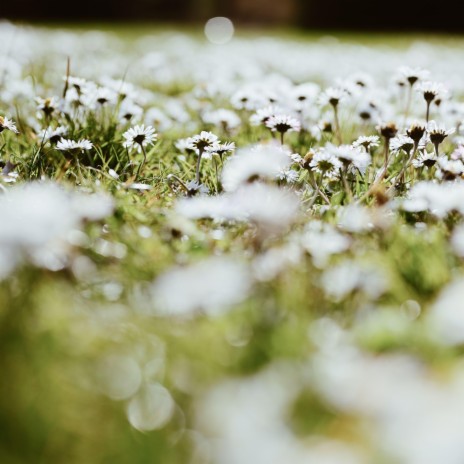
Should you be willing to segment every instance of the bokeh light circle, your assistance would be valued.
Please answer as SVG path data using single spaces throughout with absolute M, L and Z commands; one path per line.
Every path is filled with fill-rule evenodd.
M 225 17 L 215 17 L 208 20 L 205 25 L 204 31 L 205 35 L 209 41 L 214 44 L 224 44 L 230 41 L 234 34 L 234 26 L 231 20 Z

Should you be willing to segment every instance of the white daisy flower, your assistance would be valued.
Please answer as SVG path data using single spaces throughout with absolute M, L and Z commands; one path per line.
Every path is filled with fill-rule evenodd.
M 37 106 L 37 110 L 41 111 L 46 115 L 44 116 L 49 117 L 57 110 L 58 106 L 58 103 L 55 97 L 48 98 L 44 99 L 39 97 L 36 98 Z
M 318 102 L 321 106 L 325 106 L 329 104 L 334 107 L 338 107 L 339 103 L 347 99 L 348 95 L 347 91 L 340 87 L 328 87 L 319 97 Z
M 287 132 L 291 132 L 295 131 L 296 132 L 300 131 L 301 125 L 297 119 L 285 114 L 279 114 L 271 116 L 266 122 L 265 125 L 274 132 L 278 132 L 284 134 Z
M 61 140 L 57 143 L 56 148 L 61 151 L 73 152 L 74 153 L 92 149 L 93 145 L 89 140 L 85 139 L 81 139 L 77 141 L 61 138 Z
M 358 169 L 361 173 L 365 172 L 371 161 L 370 155 L 363 150 L 354 147 L 349 145 L 344 145 L 336 146 L 332 144 L 327 144 L 325 148 L 330 154 L 338 158 L 345 166 L 350 167 L 354 167 Z
M 375 136 L 361 136 L 352 143 L 352 146 L 355 148 L 364 147 L 368 152 L 370 148 L 374 148 L 379 146 L 380 144 L 380 139 L 378 136 L 374 135 Z
M 202 131 L 201 133 L 187 139 L 188 146 L 192 149 L 196 149 L 202 152 L 206 150 L 213 151 L 219 146 L 219 141 L 218 137 L 214 134 L 206 131 Z
M 321 150 L 315 153 L 309 165 L 310 168 L 314 171 L 321 174 L 326 177 L 330 178 L 338 176 L 339 172 L 342 167 L 342 163 L 337 157 L 330 153 L 323 150 Z
M 455 128 L 448 129 L 442 124 L 438 124 L 434 121 L 430 121 L 427 127 L 427 132 L 429 136 L 430 140 L 435 147 L 437 156 L 438 154 L 438 147 L 445 139 L 447 137 L 455 132 Z
M 114 90 L 111 89 L 107 87 L 98 87 L 97 89 L 94 97 L 96 102 L 101 105 L 110 104 L 116 104 L 117 100 L 117 95 Z
M 8 130 L 16 134 L 18 134 L 19 133 L 14 122 L 6 117 L 7 116 L 4 117 L 0 116 L 0 133 L 4 131 L 4 130 Z
M 224 109 L 218 109 L 218 110 L 206 112 L 202 118 L 205 123 L 214 125 L 219 128 L 229 131 L 236 128 L 240 126 L 241 121 L 238 115 L 234 112 L 230 110 Z
M 44 130 L 41 131 L 38 135 L 39 139 L 44 141 L 48 141 L 51 143 L 56 143 L 58 142 L 67 134 L 68 130 L 65 126 L 58 126 L 58 127 L 54 129 L 48 128 Z
M 131 128 L 124 133 L 123 136 L 125 140 L 123 143 L 124 147 L 129 149 L 134 148 L 141 154 L 144 150 L 145 146 L 153 144 L 157 139 L 157 134 L 155 133 L 155 129 L 151 126 L 138 125 Z
M 435 153 L 431 152 L 427 152 L 426 150 L 422 150 L 416 158 L 412 160 L 412 165 L 416 168 L 426 167 L 429 168 L 435 165 L 437 161 L 437 157 Z
M 390 142 L 390 146 L 391 152 L 397 154 L 401 151 L 404 151 L 409 154 L 414 147 L 414 140 L 408 136 L 400 134 L 393 138 Z
M 419 121 L 415 121 L 411 123 L 409 127 L 406 131 L 406 135 L 412 139 L 416 145 L 418 145 L 422 138 L 423 138 L 427 128 L 427 124 L 425 122 Z
M 442 98 L 447 95 L 448 92 L 446 88 L 442 83 L 430 81 L 425 81 L 420 83 L 416 90 L 421 93 L 428 104 L 433 101 L 437 98 Z
M 401 77 L 403 77 L 412 87 L 417 81 L 422 81 L 430 75 L 429 71 L 418 67 L 416 68 L 412 68 L 407 66 L 403 66 L 398 70 Z
M 236 147 L 234 142 L 226 142 L 224 143 L 220 143 L 217 145 L 210 148 L 207 148 L 206 151 L 212 155 L 216 154 L 217 155 L 222 159 L 226 154 L 230 154 L 234 152 Z
M 439 169 L 437 172 L 437 177 L 444 180 L 453 180 L 460 176 L 464 173 L 464 163 L 460 160 L 451 160 L 444 156 L 440 156 L 437 161 L 437 165 Z
M 231 191 L 235 190 L 244 184 L 260 179 L 274 179 L 281 172 L 289 167 L 291 160 L 283 151 L 274 146 L 270 146 L 258 145 L 260 146 L 239 150 L 236 155 L 232 157 L 225 163 L 222 175 L 222 182 L 223 186 L 226 191 Z
M 256 126 L 261 125 L 261 124 L 265 125 L 268 120 L 273 116 L 277 114 L 283 114 L 283 109 L 277 106 L 271 105 L 266 107 L 259 109 L 250 117 L 250 124 Z
M 203 131 L 199 134 L 195 135 L 187 140 L 188 147 L 198 153 L 198 157 L 196 166 L 196 170 L 195 183 L 201 186 L 201 160 L 204 152 L 206 152 L 209 156 L 216 151 L 215 150 L 219 149 L 220 143 L 218 138 L 214 133 Z

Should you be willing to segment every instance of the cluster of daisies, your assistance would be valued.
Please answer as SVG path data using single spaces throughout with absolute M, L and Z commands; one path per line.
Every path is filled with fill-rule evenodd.
M 115 455 L 114 442 L 147 462 L 151 460 L 217 464 L 346 463 L 462 464 L 464 457 L 462 424 L 463 396 L 464 293 L 464 51 L 453 44 L 415 43 L 408 47 L 370 47 L 329 40 L 301 42 L 272 38 L 257 40 L 236 38 L 226 45 L 209 45 L 185 35 L 158 34 L 125 40 L 107 33 L 38 30 L 0 23 L 0 42 L 12 44 L 0 51 L 0 299 L 5 302 L 5 334 L 13 327 L 14 337 L 0 337 L 1 354 L 7 359 L 4 375 L 17 390 L 18 399 L 6 408 L 20 430 L 29 430 L 32 396 L 22 388 L 33 371 L 54 400 L 66 402 L 65 415 L 42 406 L 32 409 L 44 424 L 52 424 L 53 439 L 32 454 L 53 462 L 63 448 L 84 462 L 102 462 Z M 35 369 L 13 351 L 24 343 Z M 33 449 L 35 441 L 21 436 L 15 441 Z M 94 459 L 97 441 L 104 451 Z M 46 338 L 46 349 L 35 348 Z

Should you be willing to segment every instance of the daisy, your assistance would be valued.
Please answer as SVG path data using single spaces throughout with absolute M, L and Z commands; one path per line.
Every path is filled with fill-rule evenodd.
M 157 134 L 152 126 L 138 125 L 132 128 L 131 128 L 123 134 L 124 139 L 123 146 L 128 149 L 135 147 L 138 153 L 143 153 L 143 161 L 139 165 L 137 172 L 136 177 L 138 177 L 142 168 L 146 162 L 147 156 L 145 146 L 153 144 L 157 139 Z
M 6 117 L 7 116 L 4 117 L 0 116 L 0 133 L 4 131 L 5 130 L 9 130 L 14 133 L 17 134 L 19 133 L 14 122 Z
M 298 103 L 299 108 L 303 103 L 313 102 L 316 98 L 320 91 L 320 87 L 315 83 L 309 82 L 307 83 L 298 85 L 293 88 L 291 92 L 291 95 Z
M 190 148 L 199 150 L 200 154 L 207 149 L 211 150 L 215 148 L 219 145 L 219 141 L 218 137 L 214 134 L 206 131 L 202 131 L 201 133 L 187 139 L 187 142 Z
M 282 146 L 285 133 L 290 132 L 299 132 L 301 127 L 300 122 L 296 119 L 290 116 L 282 114 L 272 116 L 266 121 L 265 125 L 273 132 L 279 132 L 281 136 L 281 142 Z
M 162 111 L 158 108 L 150 108 L 145 115 L 144 120 L 146 125 L 151 125 L 156 126 L 159 132 L 163 132 L 169 130 L 173 125 L 173 121 Z
M 434 121 L 430 121 L 427 128 L 427 131 L 431 141 L 435 148 L 435 151 L 438 157 L 438 146 L 444 141 L 446 137 L 454 133 L 456 131 L 453 129 L 446 129 L 443 124 L 438 124 Z
M 157 139 L 157 134 L 152 126 L 137 125 L 130 129 L 126 131 L 123 135 L 124 139 L 123 146 L 126 148 L 135 148 L 140 153 L 144 152 L 144 147 L 153 144 Z
M 250 117 L 250 124 L 257 126 L 262 124 L 266 125 L 267 121 L 274 115 L 283 113 L 283 109 L 277 106 L 271 105 L 266 107 L 259 109 Z
M 400 76 L 404 78 L 410 84 L 411 88 L 416 82 L 424 80 L 429 75 L 429 71 L 425 70 L 421 68 L 413 68 L 405 66 L 399 69 Z
M 337 137 L 340 144 L 342 144 L 342 138 L 340 125 L 338 115 L 338 107 L 340 102 L 348 97 L 348 93 L 345 89 L 341 88 L 329 87 L 331 88 L 326 89 L 324 93 L 319 97 L 319 103 L 323 106 L 329 104 L 333 107 L 334 117 L 335 133 Z
M 209 148 L 205 150 L 212 155 L 217 154 L 222 160 L 224 155 L 233 153 L 234 152 L 236 147 L 234 142 L 224 142 L 226 143 L 221 143 L 216 146 Z
M 430 103 L 438 97 L 441 97 L 447 94 L 447 90 L 443 84 L 438 82 L 428 81 L 424 81 L 419 85 L 418 90 L 423 96 L 426 102 Z
M 41 131 L 38 135 L 39 138 L 45 142 L 48 141 L 53 144 L 57 143 L 67 134 L 68 130 L 65 126 L 60 126 L 54 129 L 48 128 L 44 130 Z
M 143 112 L 143 108 L 138 105 L 131 100 L 125 99 L 120 106 L 119 113 L 119 119 L 123 122 L 131 121 L 135 120 L 139 121 L 141 119 Z
M 453 180 L 460 176 L 464 173 L 464 163 L 460 160 L 449 160 L 446 156 L 442 156 L 438 158 L 437 163 L 439 170 L 437 173 L 437 177 L 446 180 Z
M 93 145 L 89 140 L 85 139 L 81 139 L 77 141 L 61 138 L 61 140 L 57 143 L 56 148 L 61 151 L 65 151 L 71 153 L 76 154 L 83 151 L 92 149 Z
M 374 148 L 379 146 L 380 142 L 380 138 L 379 137 L 374 135 L 375 136 L 362 136 L 358 137 L 358 139 L 353 142 L 352 145 L 355 148 L 364 147 L 367 153 L 368 151 L 369 153 L 370 148 Z
M 334 107 L 337 107 L 341 101 L 345 100 L 349 96 L 345 89 L 338 87 L 329 87 L 320 95 L 318 101 L 321 106 L 324 106 L 329 104 Z
M 199 151 L 192 147 L 191 143 L 189 138 L 183 138 L 177 140 L 174 145 L 179 151 L 187 153 L 192 153 L 194 152 L 199 153 L 197 152 Z
M 46 118 L 50 118 L 52 114 L 57 110 L 58 104 L 54 97 L 44 99 L 37 96 L 36 100 L 37 104 L 37 108 L 38 110 L 43 112 Z
M 240 126 L 241 122 L 240 118 L 238 117 L 236 113 L 230 110 L 224 109 L 220 109 L 208 112 L 203 115 L 203 120 L 205 123 L 215 125 L 216 127 L 224 129 L 225 131 L 229 131 L 236 128 Z
M 295 183 L 299 178 L 299 173 L 296 171 L 292 169 L 288 170 L 282 170 L 277 176 L 278 180 L 285 181 L 289 183 Z
M 430 168 L 434 166 L 436 164 L 437 160 L 437 156 L 432 152 L 428 152 L 424 149 L 419 155 L 417 158 L 412 161 L 412 165 L 416 168 L 420 168 L 425 167 Z
M 416 121 L 412 123 L 406 131 L 407 136 L 411 138 L 417 146 L 424 135 L 427 127 L 426 123 L 424 122 L 423 122 Z
M 309 162 L 309 167 L 314 171 L 321 174 L 326 177 L 331 178 L 338 176 L 339 172 L 342 167 L 342 163 L 337 157 L 330 153 L 322 150 L 314 154 L 310 163 Z
M 377 126 L 377 129 L 380 133 L 385 139 L 389 140 L 396 136 L 398 129 L 395 123 L 393 122 L 388 122 L 386 123 L 382 123 Z
M 443 84 L 436 82 L 429 81 L 425 81 L 420 84 L 418 88 L 418 92 L 422 93 L 423 97 L 426 102 L 426 120 L 428 123 L 430 111 L 430 107 L 431 103 L 435 100 L 439 100 L 440 99 L 447 94 L 447 91 Z
M 108 103 L 113 104 L 117 103 L 117 95 L 113 90 L 108 88 L 109 87 L 99 87 L 96 91 L 95 98 L 96 102 L 102 106 Z
M 201 133 L 189 138 L 187 142 L 189 147 L 194 150 L 198 150 L 198 157 L 196 169 L 196 173 L 195 182 L 200 184 L 201 172 L 200 170 L 201 166 L 201 160 L 202 156 L 205 151 L 212 152 L 218 148 L 220 143 L 218 138 L 215 134 L 206 131 L 202 131 Z
M 365 151 L 361 151 L 359 148 L 355 148 L 349 145 L 343 145 L 337 146 L 330 144 L 326 145 L 326 150 L 331 154 L 338 158 L 343 164 L 346 168 L 353 167 L 357 169 L 362 173 L 364 173 L 369 165 L 371 160 L 371 158 Z
M 222 174 L 222 185 L 226 191 L 235 191 L 241 186 L 259 180 L 275 179 L 279 173 L 289 168 L 291 160 L 281 149 L 275 146 L 258 145 L 260 146 L 238 150 L 236 155 L 228 159 L 224 166 Z
M 397 154 L 401 151 L 404 151 L 409 154 L 413 148 L 414 148 L 415 144 L 414 140 L 410 137 L 409 136 L 400 134 L 393 138 L 390 143 L 390 147 L 392 152 Z
M 78 77 L 70 76 L 64 76 L 64 80 L 67 81 L 68 85 L 76 89 L 78 93 L 82 93 L 80 92 L 85 88 L 88 83 L 86 79 Z

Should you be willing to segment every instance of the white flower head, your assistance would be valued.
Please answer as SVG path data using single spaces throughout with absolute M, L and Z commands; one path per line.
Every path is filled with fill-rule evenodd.
M 368 151 L 370 148 L 374 148 L 379 146 L 380 142 L 380 138 L 376 135 L 372 136 L 361 136 L 352 143 L 352 146 L 356 148 L 363 147 Z
M 271 146 L 259 145 L 254 147 L 239 150 L 236 155 L 230 158 L 225 165 L 223 170 L 222 179 L 223 186 L 226 191 L 231 191 L 236 190 L 239 186 L 250 182 L 257 179 L 273 179 L 283 170 L 287 169 L 291 163 L 291 159 L 277 146 Z
M 212 257 L 191 265 L 172 269 L 158 278 L 153 287 L 153 297 L 156 308 L 161 314 L 176 316 L 191 316 L 202 311 L 211 316 L 219 316 L 229 308 L 245 299 L 250 289 L 251 281 L 248 269 L 244 264 L 231 258 L 219 257 Z
M 51 143 L 57 143 L 67 134 L 68 130 L 65 126 L 58 126 L 58 127 L 54 129 L 48 128 L 44 130 L 41 131 L 38 135 L 39 139 L 44 141 L 48 141 Z
M 319 103 L 321 106 L 330 105 L 334 107 L 338 107 L 339 103 L 347 99 L 349 95 L 345 89 L 340 87 L 328 87 L 319 97 Z
M 431 152 L 427 152 L 426 150 L 422 150 L 416 158 L 412 160 L 412 165 L 417 168 L 421 168 L 423 167 L 430 168 L 435 165 L 437 161 L 437 157 L 435 153 Z
M 274 132 L 279 132 L 280 134 L 284 134 L 288 132 L 299 132 L 301 127 L 300 123 L 297 119 L 285 114 L 278 114 L 272 116 L 266 121 L 265 125 Z
M 423 81 L 425 79 L 430 75 L 429 71 L 421 68 L 412 68 L 407 66 L 403 66 L 398 70 L 401 77 L 402 77 L 412 86 L 419 81 Z
M 417 89 L 423 96 L 427 102 L 431 102 L 438 98 L 443 98 L 448 94 L 448 90 L 446 88 L 442 83 L 430 81 L 425 81 L 420 83 Z
M 152 145 L 157 139 L 157 134 L 152 126 L 138 125 L 132 128 L 131 128 L 123 134 L 124 139 L 123 146 L 126 148 L 135 148 L 140 153 L 142 152 L 144 147 L 148 145 Z
M 363 150 L 354 147 L 349 145 L 344 145 L 336 146 L 332 144 L 328 144 L 324 147 L 326 151 L 340 160 L 345 166 L 350 167 L 354 167 L 358 169 L 361 173 L 365 172 L 371 161 L 370 155 Z
M 210 147 L 205 150 L 212 155 L 217 154 L 221 159 L 226 155 L 230 154 L 234 152 L 236 147 L 234 142 L 227 142 L 223 143 L 220 143 Z
M 14 122 L 6 117 L 7 116 L 4 117 L 0 116 L 0 133 L 4 131 L 4 130 L 8 130 L 16 134 L 18 134 L 19 133 Z
M 73 152 L 73 153 L 86 151 L 92 149 L 93 145 L 89 140 L 85 139 L 81 139 L 77 141 L 62 138 L 57 144 L 55 148 L 61 151 Z
M 277 106 L 272 105 L 259 109 L 250 117 L 250 124 L 257 126 L 262 124 L 266 125 L 266 122 L 273 116 L 277 114 L 283 114 L 284 110 Z
M 220 109 L 212 111 L 206 112 L 203 116 L 203 121 L 208 124 L 212 124 L 219 128 L 222 128 L 226 130 L 230 130 L 235 129 L 241 125 L 241 121 L 238 115 L 233 111 L 226 109 Z
M 398 153 L 401 151 L 403 151 L 409 154 L 414 147 L 414 140 L 410 137 L 406 135 L 400 134 L 393 138 L 390 142 L 390 148 L 393 154 L 394 153 Z
M 339 172 L 342 167 L 342 162 L 334 155 L 325 150 L 321 150 L 315 153 L 309 165 L 312 170 L 316 172 L 321 174 L 326 177 L 331 178 L 338 176 Z
M 428 123 L 427 130 L 430 140 L 433 144 L 437 146 L 442 143 L 445 139 L 447 137 L 455 132 L 455 128 L 447 129 L 444 124 L 439 124 L 433 120 Z
M 215 134 L 206 131 L 202 131 L 201 133 L 187 139 L 187 144 L 190 148 L 194 150 L 203 151 L 207 150 L 209 151 L 213 151 L 217 148 L 220 142 L 218 138 Z

